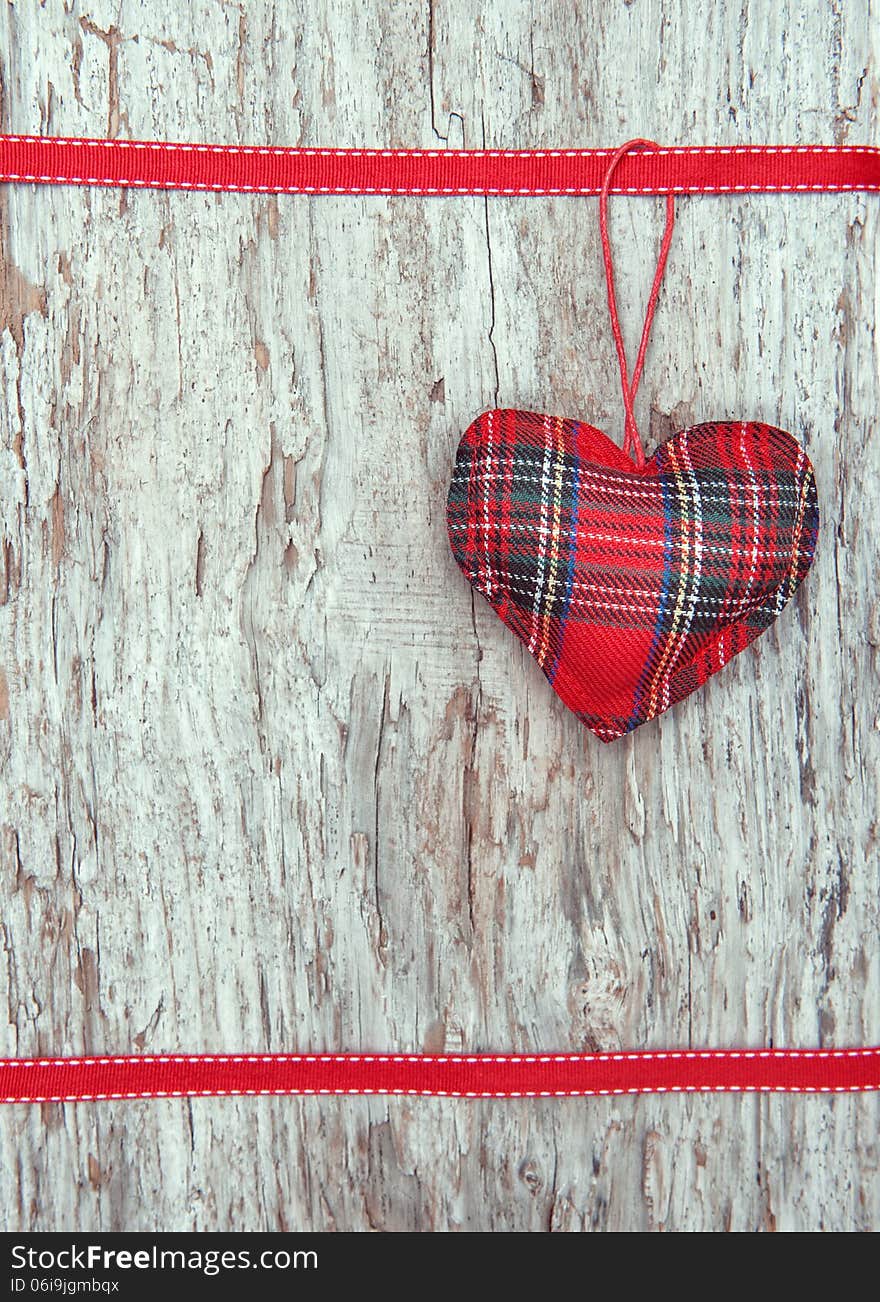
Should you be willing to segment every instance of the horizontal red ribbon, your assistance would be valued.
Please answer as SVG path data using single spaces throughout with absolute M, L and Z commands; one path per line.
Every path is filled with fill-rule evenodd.
M 880 1090 L 880 1047 L 847 1049 L 703 1050 L 651 1051 L 587 1054 L 483 1055 L 332 1054 L 151 1055 L 0 1060 L 0 1103 L 237 1095 L 400 1095 L 477 1098 L 509 1098 L 717 1092 L 835 1093 Z
M 318 148 L 285 148 L 0 135 L 0 181 L 15 182 L 274 193 L 529 196 L 598 194 L 615 149 L 473 150 Z M 880 149 L 869 146 L 794 145 L 662 147 L 629 155 L 621 162 L 610 190 L 615 194 L 713 194 L 754 192 L 869 191 L 880 190 Z

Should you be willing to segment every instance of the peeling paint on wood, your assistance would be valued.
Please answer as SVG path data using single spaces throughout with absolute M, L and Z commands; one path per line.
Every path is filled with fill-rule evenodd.
M 736 414 L 789 428 L 806 443 L 818 477 L 823 523 L 815 570 L 775 627 L 695 697 L 608 749 L 580 728 L 453 565 L 443 529 L 446 482 L 461 429 L 494 402 L 584 417 L 620 438 L 622 423 L 593 202 L 571 199 L 266 198 L 22 187 L 0 190 L 0 900 L 5 1052 L 348 1049 L 507 1050 L 876 1042 L 880 1025 L 878 936 L 880 487 L 875 297 L 879 203 L 859 195 L 683 200 L 637 413 L 654 442 L 684 423 Z M 878 143 L 877 20 L 874 5 L 717 2 L 489 6 L 479 22 L 452 3 L 299 5 L 193 3 L 6 4 L 0 22 L 3 128 L 17 132 L 311 145 L 600 146 L 641 134 L 676 143 L 804 140 Z M 15 1229 L 765 1230 L 878 1227 L 878 1099 L 708 1097 L 586 1101 L 208 1100 L 13 1109 L 0 1116 L 4 1224 Z M 618 199 L 611 207 L 624 331 L 634 348 L 659 237 L 661 204 Z

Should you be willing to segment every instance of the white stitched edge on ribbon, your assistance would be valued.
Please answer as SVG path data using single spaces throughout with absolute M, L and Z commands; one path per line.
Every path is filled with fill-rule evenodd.
M 215 183 L 150 179 L 122 179 L 115 177 L 28 174 L 0 172 L 0 182 L 26 182 L 60 184 L 113 186 L 117 188 L 133 188 L 279 194 L 284 193 L 356 195 L 444 195 L 464 197 L 482 195 L 509 196 L 592 196 L 599 192 L 594 186 L 574 187 L 497 187 L 483 186 L 417 187 L 413 186 L 397 187 L 277 185 L 257 185 L 235 182 Z M 826 183 L 779 184 L 765 183 L 730 185 L 672 186 L 663 188 L 662 193 L 689 194 L 816 192 L 872 191 L 880 189 L 878 182 L 840 183 L 830 186 Z M 614 194 L 637 195 L 658 193 L 655 186 L 614 188 Z
M 172 1091 L 161 1090 L 63 1095 L 8 1096 L 0 1099 L 0 1103 L 77 1102 L 131 1099 L 213 1097 L 283 1096 L 321 1095 L 418 1096 L 452 1098 L 510 1098 L 574 1097 L 680 1093 L 746 1093 L 823 1094 L 862 1093 L 880 1090 L 879 1084 L 836 1086 L 787 1086 L 783 1085 L 745 1086 L 708 1084 L 703 1085 L 551 1090 L 491 1091 L 469 1091 L 387 1088 L 338 1087 L 334 1088 L 200 1089 Z
M 0 138 L 20 143 L 120 150 L 209 153 L 269 156 L 389 157 L 443 158 L 453 156 L 523 159 L 540 158 L 585 158 L 613 155 L 614 148 L 556 150 L 455 150 L 348 148 L 243 146 L 36 136 L 9 134 Z M 710 154 L 718 156 L 796 154 L 880 154 L 880 148 L 872 145 L 805 145 L 779 146 L 746 144 L 734 146 L 700 146 L 662 147 L 645 151 L 652 156 L 681 156 Z
M 582 1064 L 631 1061 L 756 1060 L 817 1059 L 880 1057 L 880 1047 L 864 1047 L 847 1049 L 808 1050 L 786 1049 L 754 1050 L 700 1050 L 642 1051 L 590 1054 L 506 1055 L 332 1054 L 282 1054 L 124 1055 L 88 1057 L 82 1058 L 0 1059 L 0 1069 L 44 1067 L 56 1068 L 148 1064 L 248 1064 L 361 1063 L 437 1065 L 475 1065 Z

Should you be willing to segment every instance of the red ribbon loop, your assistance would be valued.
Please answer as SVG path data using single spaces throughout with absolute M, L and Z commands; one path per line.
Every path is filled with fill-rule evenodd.
M 613 175 L 624 156 L 634 149 L 660 149 L 659 145 L 653 141 L 637 138 L 624 143 L 615 153 L 606 172 L 599 199 L 599 220 L 612 331 L 619 363 L 625 413 L 624 451 L 634 457 L 639 468 L 645 465 L 645 455 L 634 413 L 634 404 L 642 374 L 647 348 L 672 237 L 675 217 L 673 194 L 667 194 L 667 217 L 652 288 L 649 296 L 640 344 L 631 382 L 629 378 L 624 345 L 618 314 L 614 281 L 613 258 L 610 245 L 607 217 L 609 191 Z

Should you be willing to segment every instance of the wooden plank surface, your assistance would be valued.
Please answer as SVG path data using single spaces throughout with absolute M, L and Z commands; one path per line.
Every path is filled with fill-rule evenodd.
M 22 187 L 0 189 L 0 775 L 1 1051 L 9 1054 L 194 1049 L 526 1050 L 876 1042 L 879 1028 L 878 903 L 880 560 L 875 293 L 879 202 L 859 195 L 683 200 L 637 412 L 653 443 L 684 423 L 733 415 L 788 427 L 806 443 L 818 477 L 823 522 L 815 570 L 778 625 L 695 696 L 628 739 L 604 748 L 566 713 L 536 668 L 456 570 L 445 541 L 444 500 L 455 444 L 468 421 L 496 402 L 586 418 L 620 439 L 622 422 L 593 201 L 213 196 Z M 812 6 L 766 0 L 466 6 L 442 2 L 193 3 L 7 3 L 0 17 L 3 128 L 10 131 L 303 145 L 606 146 L 639 134 L 678 144 L 777 141 L 879 143 L 876 6 L 855 0 Z M 880 1207 L 877 1098 L 657 1098 L 554 1102 L 231 1100 L 11 1108 L 0 1116 L 0 1204 L 7 1229 L 718 1230 L 876 1229 Z M 634 348 L 663 214 L 656 201 L 616 200 L 612 215 L 625 333 Z

